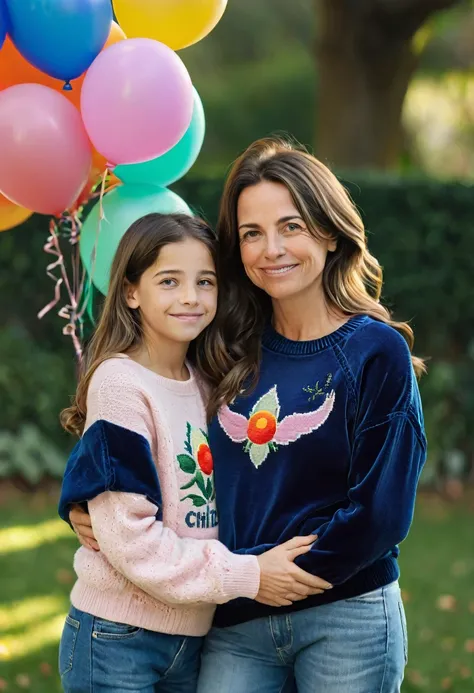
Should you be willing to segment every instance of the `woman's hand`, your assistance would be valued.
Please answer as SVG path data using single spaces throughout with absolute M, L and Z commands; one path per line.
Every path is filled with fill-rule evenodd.
M 92 527 L 90 516 L 78 505 L 73 505 L 69 515 L 69 520 L 82 546 L 95 551 L 100 551 L 100 548 L 95 538 Z
M 283 544 L 272 549 L 257 557 L 260 568 L 260 587 L 255 601 L 272 606 L 285 606 L 304 599 L 313 594 L 320 594 L 333 586 L 322 579 L 304 571 L 294 564 L 294 560 L 299 556 L 308 552 L 317 537 L 311 535 L 304 537 L 296 537 Z M 69 519 L 82 546 L 95 551 L 101 551 L 93 532 L 90 516 L 80 506 L 76 505 L 70 510 Z
M 294 560 L 299 556 L 309 552 L 318 536 L 311 535 L 303 537 L 296 537 L 258 556 L 261 574 L 260 579 L 260 588 L 255 601 L 272 606 L 287 606 L 296 601 L 306 599 L 309 595 L 320 594 L 333 587 L 330 583 L 303 570 L 294 564 Z

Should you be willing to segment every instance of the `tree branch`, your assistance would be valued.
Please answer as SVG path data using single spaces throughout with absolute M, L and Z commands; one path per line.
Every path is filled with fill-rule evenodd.
M 405 13 L 417 13 L 421 11 L 429 14 L 450 8 L 457 4 L 461 4 L 462 0 L 369 0 L 369 4 L 376 6 L 387 12 L 396 14 Z M 365 4 L 364 0 L 361 4 Z
M 372 26 L 372 31 L 379 31 L 381 41 L 385 40 L 387 36 L 404 40 L 410 39 L 429 17 L 435 13 L 462 4 L 463 0 L 329 0 L 336 11 L 347 12 L 362 32 L 364 27 Z M 328 0 L 316 0 L 316 5 L 328 2 Z

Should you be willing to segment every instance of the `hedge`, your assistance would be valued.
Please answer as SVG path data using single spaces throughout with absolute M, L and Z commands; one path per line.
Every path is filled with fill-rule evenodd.
M 434 479 L 440 475 L 452 477 L 465 476 L 472 467 L 474 451 L 474 290 L 472 277 L 474 268 L 474 187 L 460 183 L 448 183 L 424 179 L 410 179 L 358 173 L 341 176 L 363 216 L 368 230 L 370 248 L 383 264 L 385 275 L 384 302 L 392 309 L 396 318 L 411 321 L 416 337 L 416 353 L 428 358 L 429 373 L 421 382 L 430 455 L 425 480 Z M 53 285 L 44 272 L 49 258 L 41 251 L 48 232 L 48 219 L 35 216 L 21 227 L 0 235 L 0 285 L 1 297 L 0 362 L 0 431 L 19 434 L 29 424 L 64 453 L 72 443 L 57 424 L 57 413 L 66 403 L 74 388 L 75 368 L 72 346 L 61 331 L 61 320 L 53 311 L 40 322 L 35 315 L 52 297 Z M 193 207 L 214 223 L 222 187 L 221 178 L 195 179 L 188 177 L 173 188 Z M 0 476 L 5 454 L 0 447 Z

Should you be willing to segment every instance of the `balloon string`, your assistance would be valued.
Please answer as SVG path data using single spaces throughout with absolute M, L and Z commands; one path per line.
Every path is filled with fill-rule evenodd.
M 103 174 L 102 179 L 99 200 L 99 217 L 96 231 L 96 235 L 93 248 L 91 255 L 91 268 L 90 277 L 92 282 L 95 272 L 96 261 L 97 255 L 97 249 L 102 222 L 105 218 L 103 203 L 103 199 L 105 192 L 106 181 L 108 173 L 108 169 L 106 168 Z
M 63 329 L 63 334 L 71 337 L 78 361 L 82 360 L 82 349 L 80 340 L 77 334 L 77 325 L 79 318 L 76 310 L 81 297 L 81 287 L 83 287 L 83 279 L 78 287 L 74 285 L 77 280 L 77 274 L 72 288 L 68 278 L 63 254 L 59 242 L 58 228 L 54 220 L 50 221 L 50 235 L 43 249 L 48 253 L 57 257 L 55 261 L 47 266 L 46 271 L 48 276 L 55 281 L 55 296 L 38 314 L 39 320 L 43 317 L 54 307 L 58 304 L 61 296 L 61 285 L 65 285 L 70 303 L 59 310 L 58 315 L 64 319 L 68 320 L 68 324 Z M 71 222 L 71 242 L 74 246 L 73 253 L 73 273 L 77 262 L 75 255 L 78 253 L 77 238 L 77 227 L 75 221 L 70 217 L 64 216 L 64 223 Z M 59 266 L 61 275 L 59 279 L 51 272 Z

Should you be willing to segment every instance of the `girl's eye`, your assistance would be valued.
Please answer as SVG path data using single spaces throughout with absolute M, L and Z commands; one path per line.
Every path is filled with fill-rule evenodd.
M 177 284 L 176 280 L 175 279 L 167 278 L 168 279 L 163 279 L 159 284 L 167 287 L 176 286 Z
M 215 285 L 213 281 L 209 279 L 203 279 L 199 281 L 199 285 L 204 286 L 209 286 L 213 287 Z

